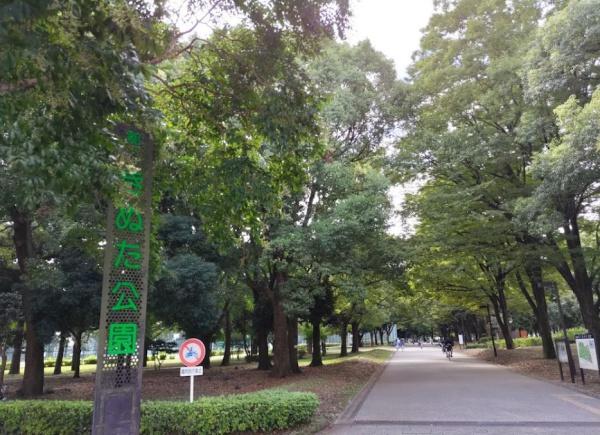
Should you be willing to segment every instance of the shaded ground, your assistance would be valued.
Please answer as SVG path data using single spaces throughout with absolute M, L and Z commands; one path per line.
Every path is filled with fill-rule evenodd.
M 533 346 L 514 349 L 512 350 L 498 349 L 498 358 L 494 359 L 493 350 L 489 349 L 469 349 L 461 351 L 466 354 L 487 361 L 505 366 L 522 374 L 554 383 L 596 397 L 600 398 L 600 378 L 597 372 L 589 371 L 585 371 L 585 380 L 586 384 L 582 386 L 576 350 L 575 346 L 572 346 L 572 352 L 575 359 L 576 373 L 576 384 L 570 383 L 570 378 L 568 365 L 563 364 L 563 371 L 565 378 L 565 382 L 561 382 L 557 360 L 548 360 L 543 358 L 542 350 L 541 346 Z
M 315 368 L 306 366 L 302 367 L 302 373 L 293 375 L 283 379 L 271 377 L 269 372 L 255 370 L 255 364 L 238 363 L 228 367 L 214 366 L 205 372 L 204 376 L 195 378 L 195 397 L 242 393 L 273 388 L 283 388 L 295 391 L 312 391 L 320 397 L 320 406 L 312 422 L 308 425 L 294 431 L 293 433 L 309 433 L 314 432 L 330 424 L 375 372 L 384 365 L 391 355 L 391 350 L 378 348 L 376 349 L 362 349 L 360 354 L 341 358 L 337 357 L 336 349 L 331 349 L 324 360 L 325 366 Z M 179 365 L 175 366 L 170 364 L 159 371 L 149 367 L 144 371 L 143 380 L 142 397 L 146 400 L 152 399 L 189 400 L 189 378 L 179 376 Z M 80 379 L 74 379 L 69 375 L 47 376 L 45 383 L 48 393 L 39 398 L 49 400 L 93 400 L 94 377 L 92 372 L 83 374 Z M 9 380 L 9 394 L 13 396 L 20 380 L 14 377 Z M 301 365 L 308 365 L 309 359 L 301 360 Z

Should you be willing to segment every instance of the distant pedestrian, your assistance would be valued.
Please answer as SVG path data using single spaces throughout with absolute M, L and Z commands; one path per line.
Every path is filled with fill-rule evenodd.
M 420 349 L 424 348 L 422 346 L 422 342 L 420 338 L 418 340 L 418 345 Z
M 395 344 L 395 348 L 397 352 L 398 351 L 401 345 L 401 341 L 400 338 L 396 338 Z
M 400 347 L 403 352 L 404 350 L 405 342 L 403 338 L 400 338 Z

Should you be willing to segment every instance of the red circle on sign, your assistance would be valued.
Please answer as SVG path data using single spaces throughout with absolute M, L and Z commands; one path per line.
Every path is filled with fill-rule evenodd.
M 206 353 L 205 345 L 201 340 L 194 338 L 190 338 L 183 342 L 179 350 L 179 356 L 180 360 L 185 366 L 190 367 L 196 366 L 202 362 L 205 357 Z

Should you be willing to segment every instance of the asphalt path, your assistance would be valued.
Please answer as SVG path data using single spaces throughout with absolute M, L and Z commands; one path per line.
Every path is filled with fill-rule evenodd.
M 496 434 L 537 434 L 600 435 L 600 400 L 584 395 L 563 387 L 520 375 L 503 367 L 484 362 L 457 352 L 450 362 L 438 347 L 426 347 L 422 349 L 410 347 L 402 351 L 397 351 L 381 374 L 356 397 L 332 428 L 325 432 L 329 434 Z

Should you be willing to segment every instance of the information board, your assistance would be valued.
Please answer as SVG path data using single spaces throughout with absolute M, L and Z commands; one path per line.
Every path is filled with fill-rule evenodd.
M 153 144 L 148 135 L 139 129 L 129 125 L 121 124 L 115 129 L 120 142 L 116 166 L 119 178 L 114 203 L 109 205 L 106 238 L 102 297 L 95 389 L 93 425 L 92 433 L 96 435 L 139 434 L 141 389 L 148 276 L 150 228 L 151 219 Z
M 593 337 L 589 334 L 583 334 L 581 335 L 576 335 L 576 342 L 579 365 L 580 369 L 598 370 L 598 363 L 597 359 L 595 343 Z

